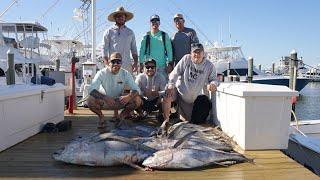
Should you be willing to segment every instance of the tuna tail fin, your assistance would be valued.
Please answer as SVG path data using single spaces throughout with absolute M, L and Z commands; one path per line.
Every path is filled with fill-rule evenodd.
M 182 144 L 188 140 L 191 136 L 198 132 L 199 131 L 192 131 L 188 133 L 176 142 L 173 146 L 173 148 L 177 148 L 181 145 L 182 147 L 181 143 Z

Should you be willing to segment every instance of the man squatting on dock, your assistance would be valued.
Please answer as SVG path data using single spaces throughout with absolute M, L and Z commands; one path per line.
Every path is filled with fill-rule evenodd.
M 177 110 L 180 115 L 180 120 L 184 121 L 188 121 L 192 123 L 201 123 L 205 122 L 211 108 L 211 102 L 205 94 L 205 89 L 212 92 L 216 91 L 218 84 L 216 80 L 216 71 L 214 66 L 209 60 L 205 58 L 203 45 L 199 43 L 191 43 L 198 40 L 194 30 L 191 31 L 194 33 L 186 32 L 185 38 L 194 38 L 190 40 L 191 53 L 184 55 L 180 60 L 176 60 L 176 65 L 173 70 L 169 75 L 169 83 L 165 82 L 166 86 L 164 95 L 161 96 L 164 121 L 160 129 L 164 135 L 168 127 L 170 111 L 172 102 L 176 102 L 178 106 Z M 123 59 L 120 52 L 113 52 L 109 58 L 105 58 L 108 64 L 107 67 L 99 71 L 95 76 L 89 91 L 90 96 L 88 100 L 88 104 L 91 111 L 98 115 L 99 119 L 99 123 L 98 128 L 105 128 L 104 116 L 101 109 L 114 110 L 124 109 L 119 116 L 120 120 L 130 116 L 135 109 L 139 116 L 142 116 L 141 108 L 143 104 L 141 97 L 146 95 L 141 93 L 140 89 L 134 81 L 132 74 L 128 71 L 122 68 Z M 157 66 L 157 60 L 153 58 L 152 59 L 145 59 L 144 65 L 149 67 L 147 69 L 151 70 Z M 126 19 L 128 13 L 122 8 L 118 8 L 117 13 L 111 13 L 115 17 L 120 14 L 125 15 Z M 183 15 L 179 14 L 173 18 L 177 23 L 181 23 L 183 19 Z M 129 94 L 123 94 L 126 86 L 131 89 Z M 99 92 L 100 84 L 105 91 L 105 95 Z M 180 46 L 175 42 L 175 50 Z M 133 66 L 135 70 L 136 58 Z M 131 12 L 130 18 L 134 17 Z M 144 76 L 149 75 L 146 71 Z M 169 43 L 171 47 L 171 41 L 165 43 Z M 184 32 L 178 29 L 180 33 Z M 151 86 L 151 95 L 153 88 Z M 142 77 L 142 75 L 137 77 Z

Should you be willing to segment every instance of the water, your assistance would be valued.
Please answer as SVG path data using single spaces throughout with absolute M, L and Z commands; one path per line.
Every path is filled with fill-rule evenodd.
M 296 107 L 296 114 L 298 119 L 301 120 L 311 120 L 320 119 L 320 82 L 309 82 L 309 83 L 300 93 Z

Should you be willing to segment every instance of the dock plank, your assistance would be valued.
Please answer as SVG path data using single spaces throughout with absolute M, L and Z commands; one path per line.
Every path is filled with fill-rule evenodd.
M 254 158 L 254 163 L 243 163 L 234 165 L 226 168 L 214 166 L 206 168 L 187 171 L 160 171 L 146 172 L 137 170 L 127 166 L 111 167 L 92 167 L 73 165 L 57 162 L 52 159 L 52 153 L 62 147 L 74 138 L 84 133 L 92 133 L 96 131 L 96 126 L 99 119 L 86 109 L 80 109 L 75 111 L 75 115 L 65 115 L 65 119 L 73 120 L 73 126 L 70 131 L 61 133 L 40 133 L 0 153 L 0 179 L 59 179 L 63 178 L 78 179 L 86 178 L 104 179 L 108 178 L 113 179 L 201 179 L 320 179 L 316 175 L 285 155 L 280 150 L 260 151 L 246 151 L 245 154 L 250 157 Z M 112 112 L 106 110 L 106 118 L 111 118 Z

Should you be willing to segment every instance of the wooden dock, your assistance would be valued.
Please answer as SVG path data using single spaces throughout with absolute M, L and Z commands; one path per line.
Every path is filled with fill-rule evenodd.
M 65 119 L 72 120 L 73 124 L 72 129 L 66 132 L 56 133 L 40 133 L 0 153 L 0 179 L 59 179 L 63 178 L 74 179 L 91 178 L 100 179 L 104 179 L 108 178 L 113 179 L 303 179 L 307 180 L 320 178 L 304 167 L 288 157 L 278 150 L 266 151 L 252 151 L 244 153 L 248 156 L 255 159 L 255 164 L 245 163 L 233 165 L 229 167 L 211 167 L 203 169 L 199 169 L 188 171 L 156 171 L 150 172 L 140 171 L 127 166 L 111 167 L 92 167 L 72 165 L 54 161 L 51 156 L 57 150 L 62 147 L 75 137 L 84 133 L 97 131 L 96 127 L 98 120 L 96 116 L 86 109 L 80 109 L 75 111 L 75 115 L 65 115 Z M 111 117 L 110 111 L 107 111 L 107 118 Z

